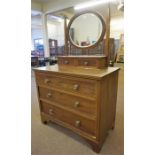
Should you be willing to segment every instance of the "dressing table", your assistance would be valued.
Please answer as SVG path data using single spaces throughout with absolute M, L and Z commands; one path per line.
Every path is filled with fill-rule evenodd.
M 69 129 L 76 133 L 86 140 L 92 147 L 93 150 L 98 153 L 101 149 L 104 141 L 109 130 L 114 128 L 115 120 L 117 95 L 118 75 L 119 68 L 115 67 L 108 67 L 108 62 L 107 55 L 72 55 L 66 54 L 66 55 L 58 57 L 58 64 L 51 66 L 40 67 L 34 69 L 36 81 L 38 95 L 38 99 L 40 107 L 41 120 L 43 123 L 54 122 L 61 126 Z M 105 24 L 102 16 L 95 12 L 87 11 L 88 12 L 83 12 L 76 15 L 71 19 L 67 28 L 67 45 L 66 46 L 69 51 L 69 46 L 73 46 L 76 48 L 83 50 L 88 50 L 96 46 L 103 41 L 105 33 Z M 89 28 L 84 30 L 84 27 L 89 24 Z M 87 23 L 93 20 L 94 24 Z M 74 31 L 74 35 L 70 33 Z

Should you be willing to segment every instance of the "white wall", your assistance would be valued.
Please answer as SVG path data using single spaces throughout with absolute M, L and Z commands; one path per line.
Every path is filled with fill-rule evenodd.
M 52 21 L 48 21 L 47 25 L 48 31 L 48 38 L 52 39 L 56 39 L 58 42 L 58 46 L 63 46 L 64 44 L 64 25 L 63 21 L 61 22 Z
M 111 38 L 120 39 L 120 35 L 124 33 L 124 24 L 123 20 L 124 20 L 123 16 L 118 16 L 120 17 L 114 17 L 111 19 L 110 28 L 110 36 Z
M 63 46 L 64 44 L 64 24 L 62 19 L 62 22 L 53 21 L 52 23 L 52 21 L 48 21 L 47 23 L 48 33 L 48 38 L 54 39 L 58 40 L 58 46 Z M 43 38 L 43 34 L 42 23 L 41 16 L 34 16 L 36 17 L 32 17 L 31 20 L 31 46 L 33 51 L 34 47 L 33 45 L 34 43 L 34 39 L 36 39 Z
M 37 15 L 39 16 L 31 16 L 31 25 L 32 27 L 36 26 L 40 26 L 41 27 L 42 26 L 41 15 Z
M 31 17 L 31 49 L 34 50 L 34 39 L 44 38 L 43 37 L 42 27 L 41 16 L 34 16 L 36 17 Z

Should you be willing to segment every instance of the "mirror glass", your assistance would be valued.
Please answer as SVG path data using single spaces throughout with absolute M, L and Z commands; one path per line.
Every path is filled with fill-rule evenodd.
M 75 46 L 82 47 L 88 47 L 94 45 L 100 38 L 102 34 L 103 29 L 103 25 L 100 18 L 95 14 L 93 13 L 85 13 L 75 18 L 72 22 L 69 29 L 69 36 L 71 41 Z

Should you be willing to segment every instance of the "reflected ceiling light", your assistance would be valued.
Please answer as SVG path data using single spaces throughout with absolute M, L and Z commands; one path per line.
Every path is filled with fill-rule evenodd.
M 122 2 L 118 5 L 117 9 L 121 11 L 124 11 L 124 2 Z
M 80 4 L 74 7 L 75 10 L 84 9 L 84 8 L 93 7 L 97 5 L 109 3 L 107 2 L 114 2 L 117 0 L 95 0 L 95 1 L 83 3 L 84 4 Z
M 59 21 L 57 22 L 62 22 L 64 20 L 60 17 L 55 16 L 51 15 L 50 14 L 49 19 Z

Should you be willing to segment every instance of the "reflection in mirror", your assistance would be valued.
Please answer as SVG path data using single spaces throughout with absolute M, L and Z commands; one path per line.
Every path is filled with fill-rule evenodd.
M 102 30 L 103 26 L 101 20 L 96 14 L 90 13 L 87 13 L 83 14 L 74 19 L 70 27 L 69 31 L 69 35 L 70 39 L 74 45 L 78 46 L 79 47 L 86 47 L 94 45 L 100 38 L 102 34 L 103 28 Z

